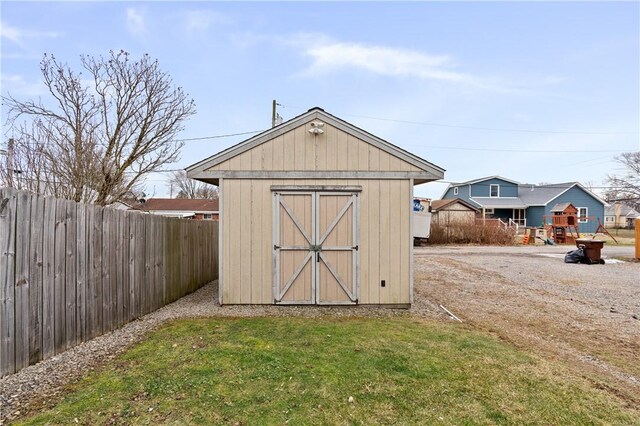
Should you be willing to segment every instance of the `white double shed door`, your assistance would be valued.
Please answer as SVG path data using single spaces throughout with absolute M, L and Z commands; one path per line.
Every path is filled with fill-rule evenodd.
M 358 304 L 359 293 L 359 191 L 340 190 L 306 191 L 290 189 L 292 190 L 274 190 L 273 263 L 273 286 L 274 300 L 276 304 Z

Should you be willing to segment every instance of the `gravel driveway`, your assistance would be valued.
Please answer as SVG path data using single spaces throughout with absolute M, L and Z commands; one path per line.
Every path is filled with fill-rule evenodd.
M 415 252 L 415 297 L 417 306 L 428 301 L 432 305 L 443 305 L 464 321 L 480 329 L 494 333 L 505 340 L 551 359 L 562 359 L 578 374 L 622 397 L 630 404 L 640 407 L 640 263 L 621 262 L 615 264 L 613 257 L 633 258 L 633 247 L 605 247 L 602 257 L 609 261 L 604 265 L 564 264 L 563 259 L 564 253 L 571 249 L 566 246 L 518 246 L 514 247 L 431 247 L 417 248 Z
M 640 395 L 640 321 L 632 316 L 640 314 L 640 263 L 609 263 L 605 265 L 570 265 L 562 263 L 562 256 L 568 247 L 529 246 L 525 247 L 445 247 L 417 248 L 415 252 L 415 304 L 410 310 L 396 310 L 383 308 L 243 306 L 218 306 L 215 282 L 157 311 L 130 323 L 120 329 L 82 344 L 64 353 L 0 380 L 0 426 L 33 410 L 56 405 L 64 386 L 77 380 L 90 371 L 106 363 L 165 321 L 180 318 L 222 316 L 238 317 L 243 316 L 371 316 L 382 317 L 411 315 L 445 321 L 450 320 L 437 305 L 442 304 L 467 323 L 483 330 L 495 333 L 514 344 L 554 358 L 559 357 L 576 364 L 579 374 L 586 375 L 591 371 L 604 378 L 597 383 L 605 382 L 632 404 L 639 403 L 636 395 Z M 633 247 L 614 248 L 606 247 L 603 256 L 629 258 L 633 256 Z

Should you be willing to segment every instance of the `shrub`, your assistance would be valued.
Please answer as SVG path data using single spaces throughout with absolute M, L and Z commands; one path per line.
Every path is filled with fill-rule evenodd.
M 493 245 L 514 245 L 515 230 L 512 228 L 505 228 L 497 222 L 489 221 L 485 222 L 481 221 L 465 221 L 463 222 L 451 222 L 446 224 L 432 223 L 431 228 L 429 243 L 434 244 L 470 244 Z

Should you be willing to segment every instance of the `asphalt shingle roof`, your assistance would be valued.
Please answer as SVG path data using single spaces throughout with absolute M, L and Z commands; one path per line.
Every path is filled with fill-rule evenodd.
M 518 186 L 518 197 L 527 205 L 544 205 L 577 183 L 574 182 L 565 183 L 544 185 L 530 185 L 522 184 Z

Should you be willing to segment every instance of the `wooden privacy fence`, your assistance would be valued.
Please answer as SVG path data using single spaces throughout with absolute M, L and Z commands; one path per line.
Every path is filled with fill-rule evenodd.
M 130 321 L 172 302 L 218 277 L 218 225 L 213 221 L 176 219 L 77 203 L 4 188 L 0 192 L 0 369 L 1 377 L 62 352 L 80 343 L 118 328 Z

